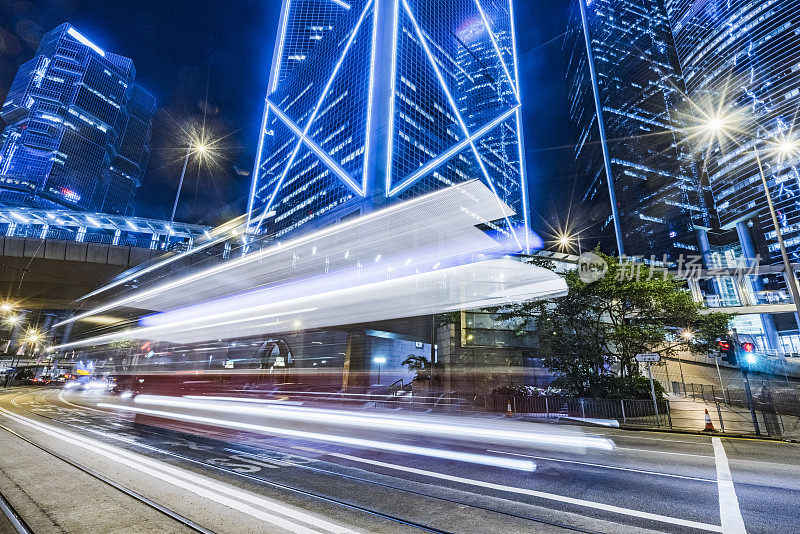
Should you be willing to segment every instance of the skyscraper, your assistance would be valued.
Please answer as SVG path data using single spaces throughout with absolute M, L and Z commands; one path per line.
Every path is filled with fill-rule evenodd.
M 271 72 L 250 201 L 250 231 L 273 231 L 277 237 L 322 226 L 392 203 L 468 180 L 480 179 L 516 213 L 487 225 L 487 229 L 516 242 L 519 249 L 528 248 L 527 233 L 519 230 L 528 220 L 520 118 L 520 98 L 514 37 L 512 1 L 456 0 L 445 2 L 426 0 L 285 0 Z M 262 215 L 275 211 L 269 221 Z
M 581 195 L 577 227 L 584 227 L 582 239 L 591 246 L 600 243 L 606 252 L 674 259 L 679 255 L 698 253 L 695 226 L 707 227 L 709 223 L 703 192 L 690 156 L 680 143 L 674 128 L 682 100 L 682 82 L 667 17 L 661 0 L 574 0 L 564 50 L 571 116 L 577 131 L 576 154 L 579 175 L 585 178 L 578 188 Z
M 800 40 L 800 2 L 796 0 L 665 0 L 686 85 L 688 98 L 695 104 L 694 114 L 730 121 L 730 136 L 721 143 L 711 143 L 710 151 L 698 145 L 708 176 L 721 229 L 737 229 L 743 254 L 747 256 L 759 255 L 768 262 L 779 264 L 781 257 L 759 172 L 756 151 L 761 157 L 770 192 L 777 211 L 782 234 L 792 262 L 800 260 L 800 181 L 796 158 L 776 153 L 774 142 L 796 142 L 796 123 L 800 107 Z M 698 138 L 693 141 L 700 145 L 705 140 Z
M 103 50 L 68 24 L 63 24 L 45 34 L 34 57 L 19 68 L 0 113 L 7 126 L 3 132 L 0 150 L 0 203 L 41 207 L 66 207 L 83 210 L 122 214 L 131 212 L 135 190 L 141 183 L 149 155 L 150 130 L 155 110 L 155 98 L 135 83 L 136 72 L 132 60 Z

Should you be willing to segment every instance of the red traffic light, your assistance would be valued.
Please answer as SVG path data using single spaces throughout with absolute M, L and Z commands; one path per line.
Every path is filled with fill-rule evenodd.
M 730 349 L 730 343 L 729 343 L 725 341 L 718 341 L 718 345 L 721 350 L 726 351 Z
M 755 352 L 755 347 L 754 343 L 746 342 L 742 344 L 742 348 L 744 352 L 751 353 Z

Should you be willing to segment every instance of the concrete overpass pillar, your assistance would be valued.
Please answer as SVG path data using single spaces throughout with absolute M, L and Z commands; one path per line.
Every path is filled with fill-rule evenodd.
M 366 388 L 369 384 L 367 360 L 367 354 L 366 331 L 362 329 L 348 332 L 346 340 L 345 358 L 343 370 L 342 387 L 345 391 L 351 388 Z
M 749 266 L 755 264 L 758 260 L 750 231 L 747 225 L 746 221 L 741 221 L 736 224 L 737 233 L 743 254 L 747 261 Z M 760 317 L 766 340 L 769 349 L 776 350 L 782 350 L 773 316 L 769 314 L 760 314 Z M 763 289 L 763 285 L 760 278 L 757 275 L 753 281 L 749 277 L 741 279 L 740 288 L 746 285 L 750 287 L 752 294 Z M 740 295 L 742 294 L 742 290 L 740 289 Z

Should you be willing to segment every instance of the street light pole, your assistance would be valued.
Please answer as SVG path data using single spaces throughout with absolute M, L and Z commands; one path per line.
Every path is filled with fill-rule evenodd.
M 784 266 L 788 283 L 795 308 L 796 322 L 800 328 L 800 292 L 798 288 L 797 280 L 790 262 L 785 246 L 780 227 L 763 168 L 757 145 L 754 150 L 762 184 L 776 235 Z
M 170 220 L 170 225 L 174 224 L 174 219 L 182 187 L 184 180 L 185 174 L 187 167 L 192 148 L 193 147 L 189 146 L 185 157 L 179 184 L 176 195 Z

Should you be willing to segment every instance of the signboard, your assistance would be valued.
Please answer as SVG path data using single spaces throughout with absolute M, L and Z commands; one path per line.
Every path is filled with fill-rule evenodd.
M 709 352 L 708 355 L 709 358 L 721 358 L 722 356 L 723 355 L 719 352 Z
M 660 354 L 652 353 L 646 353 L 642 354 L 637 354 L 634 358 L 639 362 L 659 362 L 661 358 Z

